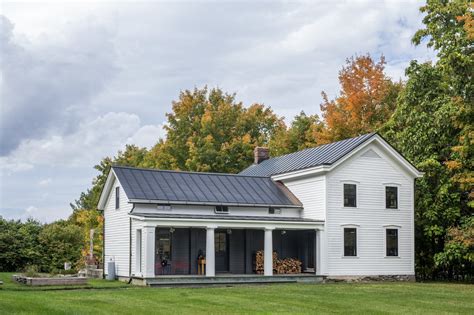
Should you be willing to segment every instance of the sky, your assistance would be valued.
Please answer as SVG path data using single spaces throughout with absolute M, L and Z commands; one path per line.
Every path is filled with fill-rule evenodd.
M 177 1 L 173 2 L 81 1 L 15 2 L 1 1 L 0 7 L 0 216 L 9 219 L 25 219 L 31 216 L 45 223 L 71 215 L 70 203 L 89 187 L 97 173 L 93 168 L 103 157 L 113 156 L 127 144 L 151 147 L 164 135 L 163 125 L 173 100 L 177 99 L 181 90 L 207 86 L 237 93 L 237 99 L 245 104 L 264 103 L 288 121 L 302 110 L 309 114 L 320 114 L 321 90 L 333 97 L 339 92 L 338 73 L 348 56 L 369 53 L 376 59 L 383 53 L 387 61 L 386 73 L 395 80 L 404 79 L 404 70 L 411 60 L 425 61 L 434 60 L 434 52 L 423 46 L 415 47 L 410 43 L 414 32 L 422 27 L 422 16 L 419 9 L 423 2 L 413 0 L 391 1 L 309 1 L 305 2 L 249 1 Z

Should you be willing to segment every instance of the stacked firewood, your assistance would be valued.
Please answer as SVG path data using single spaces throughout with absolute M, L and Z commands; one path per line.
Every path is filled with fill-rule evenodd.
M 273 270 L 274 274 L 294 274 L 301 273 L 301 267 L 302 263 L 300 260 L 293 258 L 289 258 L 279 259 L 277 253 L 273 251 Z M 255 272 L 258 274 L 264 274 L 264 251 L 257 251 L 255 258 Z

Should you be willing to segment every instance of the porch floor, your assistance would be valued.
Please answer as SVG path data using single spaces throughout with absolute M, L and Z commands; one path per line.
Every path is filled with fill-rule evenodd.
M 142 278 L 136 277 L 131 281 L 135 284 L 144 285 L 152 287 L 188 286 L 226 285 L 247 284 L 259 284 L 282 283 L 323 283 L 326 277 L 308 273 L 302 273 L 300 274 L 279 274 L 271 276 L 258 275 L 254 274 L 219 274 L 213 277 L 207 277 L 203 275 L 162 275 L 151 278 Z

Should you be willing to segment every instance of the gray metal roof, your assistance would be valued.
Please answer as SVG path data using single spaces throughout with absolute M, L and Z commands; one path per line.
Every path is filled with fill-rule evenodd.
M 187 172 L 113 166 L 112 167 L 128 198 L 133 202 L 172 204 L 197 204 L 220 205 L 251 206 L 263 206 L 296 207 L 301 208 L 302 204 L 283 184 L 275 182 L 268 177 L 249 176 L 230 174 Z
M 241 172 L 240 175 L 263 176 L 271 176 L 323 165 L 330 165 L 334 163 L 363 143 L 375 135 L 377 133 L 370 133 L 364 135 L 320 146 L 273 158 L 264 161 L 259 164 L 254 164 Z
M 150 218 L 163 218 L 182 219 L 186 219 L 225 220 L 230 220 L 263 221 L 273 221 L 296 222 L 312 222 L 316 223 L 320 222 L 324 222 L 324 220 L 316 220 L 304 218 L 296 217 L 284 217 L 254 216 L 234 216 L 222 214 L 223 215 L 195 215 L 183 214 L 161 213 L 134 213 L 133 211 L 132 215 L 141 217 Z

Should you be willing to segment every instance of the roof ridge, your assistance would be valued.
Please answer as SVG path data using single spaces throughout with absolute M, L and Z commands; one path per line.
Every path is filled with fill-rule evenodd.
M 113 163 L 112 168 L 123 168 L 136 170 L 151 171 L 159 172 L 178 173 L 192 174 L 207 175 L 225 176 L 242 177 L 249 177 L 262 178 L 271 179 L 271 177 L 269 176 L 248 175 L 240 174 L 227 173 L 207 172 L 188 171 L 174 170 L 168 170 L 149 168 L 137 167 L 122 165 L 114 164 Z
M 276 159 L 289 156 L 303 152 L 309 151 L 317 149 L 322 149 L 320 148 L 326 147 L 330 145 L 334 145 L 342 142 L 347 141 L 353 140 L 364 137 L 371 138 L 369 137 L 378 133 L 376 132 L 372 132 L 366 134 L 360 135 L 356 137 L 348 138 L 341 140 L 316 146 L 315 147 L 307 148 L 297 151 L 278 156 L 262 161 L 262 163 L 269 160 Z

